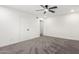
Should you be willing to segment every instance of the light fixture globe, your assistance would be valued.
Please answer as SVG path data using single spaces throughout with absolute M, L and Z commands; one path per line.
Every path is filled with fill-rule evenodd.
M 70 12 L 74 12 L 73 8 L 71 11 L 70 9 Z

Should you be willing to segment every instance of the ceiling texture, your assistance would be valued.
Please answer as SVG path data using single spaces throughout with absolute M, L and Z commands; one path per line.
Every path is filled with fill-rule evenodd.
M 37 11 L 35 10 L 44 9 L 39 5 L 6 5 L 6 7 L 13 8 L 27 13 L 27 12 L 31 14 L 33 14 L 40 17 L 44 16 L 43 11 Z M 59 7 L 56 9 L 52 9 L 56 12 L 54 13 L 46 12 L 48 13 L 45 15 L 50 16 L 56 15 L 54 16 L 59 15 L 67 14 L 72 13 L 69 11 L 73 9 L 75 12 L 79 12 L 79 5 L 56 5 Z M 56 6 L 54 5 L 49 5 L 49 7 Z

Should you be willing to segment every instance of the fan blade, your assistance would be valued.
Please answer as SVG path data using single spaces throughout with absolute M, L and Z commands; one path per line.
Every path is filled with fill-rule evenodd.
M 48 8 L 50 9 L 54 9 L 58 7 L 56 6 L 52 7 Z
M 46 11 L 44 11 L 44 14 L 46 14 Z
M 43 5 L 39 5 L 44 8 L 46 7 Z
M 35 10 L 38 11 L 43 11 L 45 9 L 41 9 L 39 10 Z
M 48 5 L 46 5 L 45 6 L 48 10 Z
M 49 12 L 55 13 L 55 11 L 49 10 Z

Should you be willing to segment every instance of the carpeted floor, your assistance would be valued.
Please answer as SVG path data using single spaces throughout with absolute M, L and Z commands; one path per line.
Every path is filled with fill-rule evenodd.
M 3 47 L 0 48 L 0 54 L 78 54 L 79 52 L 79 41 L 65 39 L 52 37 L 46 36 L 41 36 L 43 37 L 39 37 L 34 39 L 21 42 L 11 45 Z

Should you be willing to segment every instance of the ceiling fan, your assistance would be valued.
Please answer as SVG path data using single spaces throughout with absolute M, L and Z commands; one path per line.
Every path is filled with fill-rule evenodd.
M 44 15 L 45 14 L 48 12 L 54 13 L 56 12 L 51 9 L 54 9 L 59 8 L 57 6 L 49 7 L 49 5 L 39 5 L 44 9 L 36 10 L 37 11 L 44 11 Z

